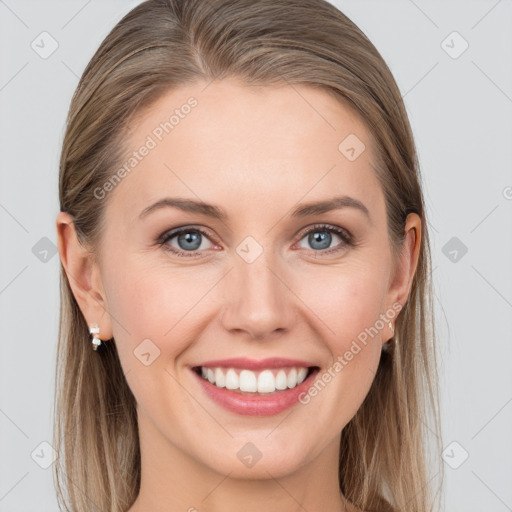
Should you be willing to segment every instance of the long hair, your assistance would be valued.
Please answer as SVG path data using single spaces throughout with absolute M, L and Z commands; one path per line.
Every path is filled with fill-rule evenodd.
M 432 299 L 430 247 L 419 168 L 412 132 L 399 88 L 383 58 L 362 31 L 337 8 L 323 0 L 147 0 L 125 15 L 105 38 L 84 71 L 71 102 L 61 154 L 59 184 L 60 210 L 72 215 L 79 241 L 96 253 L 103 225 L 105 202 L 93 199 L 95 189 L 105 183 L 120 164 L 125 131 L 132 119 L 170 90 L 199 81 L 235 77 L 250 85 L 303 84 L 322 89 L 354 109 L 369 129 L 378 153 L 373 167 L 385 195 L 388 233 L 392 248 L 397 254 L 404 239 L 405 216 L 412 211 L 421 217 L 422 233 L 418 265 L 407 302 L 398 316 L 391 350 L 383 351 L 375 379 L 360 409 L 342 431 L 339 464 L 339 488 L 350 502 L 365 511 L 426 512 L 434 507 L 428 473 L 428 432 L 440 433 Z M 61 263 L 61 304 L 55 392 L 54 445 L 59 455 L 54 468 L 59 503 L 72 512 L 101 511 L 124 512 L 132 505 L 140 489 L 141 463 L 135 400 L 123 373 L 114 342 L 105 344 L 99 352 L 92 351 L 87 325 L 70 288 L 68 277 Z

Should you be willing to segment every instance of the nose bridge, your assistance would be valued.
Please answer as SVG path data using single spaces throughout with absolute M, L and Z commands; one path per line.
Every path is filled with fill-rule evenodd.
M 227 296 L 223 318 L 224 328 L 231 330 L 242 330 L 248 332 L 253 338 L 262 338 L 270 335 L 277 330 L 282 330 L 290 328 L 294 315 L 293 295 L 284 283 L 286 277 L 280 274 L 280 266 L 277 258 L 271 249 L 256 246 L 253 240 L 247 240 L 240 244 L 234 257 L 234 268 L 229 276 L 231 285 Z

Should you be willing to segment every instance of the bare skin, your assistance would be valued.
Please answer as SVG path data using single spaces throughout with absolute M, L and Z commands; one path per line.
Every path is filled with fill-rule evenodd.
M 106 229 L 95 261 L 78 245 L 71 217 L 61 212 L 57 218 L 59 254 L 86 322 L 99 324 L 102 340 L 114 339 L 127 380 L 137 400 L 142 463 L 141 491 L 129 512 L 199 511 L 218 512 L 276 510 L 282 511 L 355 511 L 341 497 L 337 477 L 340 432 L 357 411 L 369 390 L 378 365 L 382 345 L 393 335 L 387 323 L 314 398 L 275 415 L 256 417 L 232 413 L 207 397 L 190 368 L 203 361 L 241 356 L 251 358 L 284 357 L 309 361 L 326 373 L 338 356 L 346 354 L 355 338 L 395 304 L 405 304 L 416 268 L 422 225 L 417 215 L 409 214 L 401 258 L 392 258 L 383 193 L 372 168 L 374 147 L 366 126 L 351 110 L 327 94 L 304 86 L 251 88 L 230 79 L 209 84 L 199 83 L 168 92 L 137 120 L 126 143 L 128 154 L 140 147 L 159 124 L 192 96 L 199 102 L 106 197 Z M 168 207 L 157 209 L 140 219 L 141 211 L 166 196 L 205 201 L 226 210 L 225 220 Z M 186 226 L 204 229 L 195 257 L 175 255 L 164 246 L 187 252 L 176 236 L 159 246 L 157 239 L 168 230 Z M 367 211 L 351 206 L 303 217 L 292 217 L 291 212 L 299 205 L 333 198 L 344 195 L 362 202 Z M 333 232 L 329 248 L 321 250 L 307 232 L 329 235 L 324 228 L 313 229 L 317 223 L 341 228 L 351 233 L 353 245 Z M 352 162 L 337 147 L 349 134 L 356 134 L 367 148 Z M 161 353 L 146 367 L 133 352 L 147 338 Z M 249 235 L 264 251 L 250 264 L 236 250 Z M 236 455 L 246 443 L 253 443 L 263 455 L 250 469 Z

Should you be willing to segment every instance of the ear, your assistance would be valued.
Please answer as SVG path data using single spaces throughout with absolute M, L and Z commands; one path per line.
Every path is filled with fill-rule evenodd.
M 72 292 L 88 325 L 96 322 L 100 329 L 99 336 L 101 340 L 107 340 L 113 337 L 111 322 L 108 312 L 106 298 L 102 283 L 98 265 L 92 252 L 79 241 L 72 216 L 66 212 L 59 212 L 56 222 L 57 232 L 58 250 L 61 262 L 65 270 Z
M 407 217 L 404 230 L 405 235 L 401 250 L 397 258 L 388 293 L 388 307 L 394 304 L 398 303 L 403 307 L 409 295 L 418 262 L 420 250 L 422 233 L 421 228 L 421 218 L 415 213 L 410 213 Z

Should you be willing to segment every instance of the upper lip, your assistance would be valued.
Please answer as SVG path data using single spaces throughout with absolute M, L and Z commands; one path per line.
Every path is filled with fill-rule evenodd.
M 312 363 L 307 361 L 294 359 L 282 358 L 269 358 L 257 360 L 243 357 L 235 358 L 207 361 L 195 366 L 208 367 L 220 367 L 244 369 L 255 370 L 260 370 L 273 368 L 296 367 L 304 367 L 306 368 L 316 366 Z

